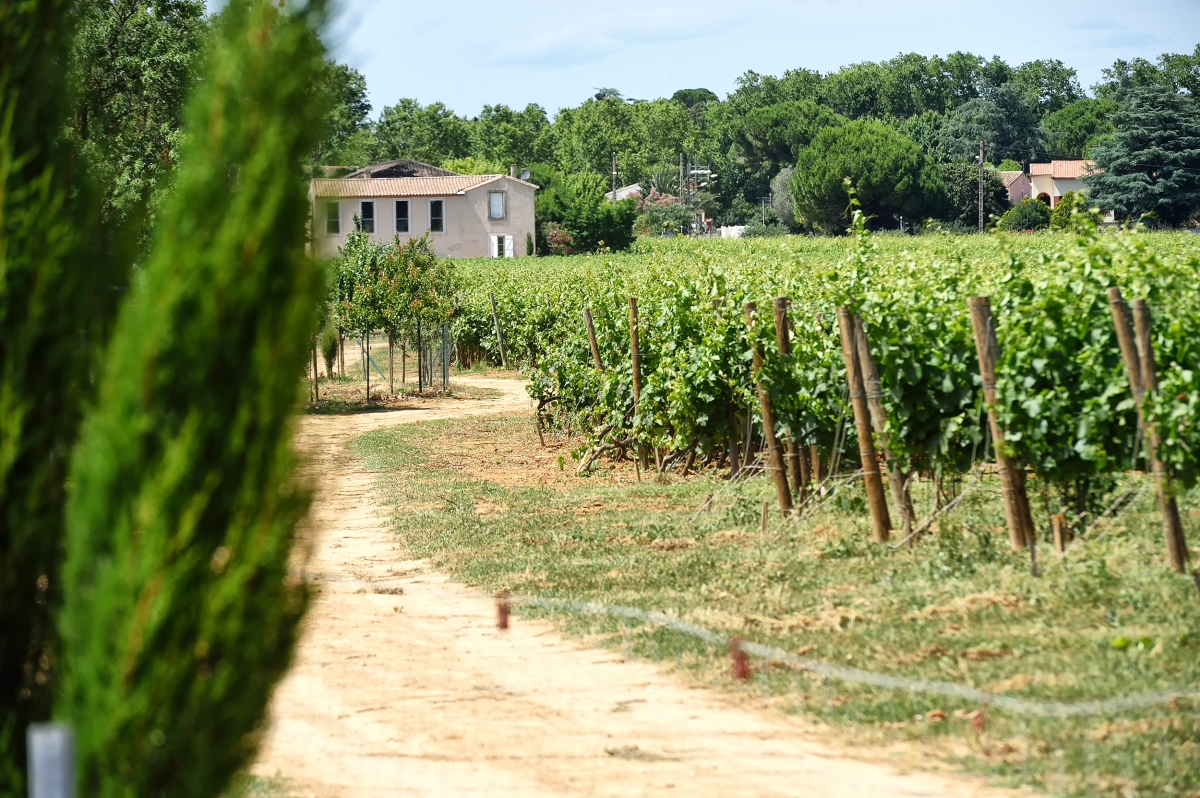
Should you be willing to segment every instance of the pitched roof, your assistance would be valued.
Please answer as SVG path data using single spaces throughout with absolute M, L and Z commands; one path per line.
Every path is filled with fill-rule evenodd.
M 1080 178 L 1092 174 L 1096 163 L 1089 160 L 1055 160 L 1048 163 L 1030 163 L 1030 176 L 1050 176 L 1056 179 L 1065 179 Z
M 457 175 L 457 173 L 432 165 L 412 160 L 394 160 L 371 165 L 352 171 L 344 177 L 349 178 L 390 178 L 413 177 L 440 177 Z
M 1015 182 L 1025 175 L 1024 171 L 1016 170 L 1011 171 L 1007 170 L 999 172 L 1001 179 L 1006 187 L 1010 187 Z
M 451 176 L 433 177 L 370 178 L 317 179 L 312 181 L 313 193 L 316 198 L 348 198 L 445 196 L 463 193 L 506 177 L 501 175 L 449 175 Z

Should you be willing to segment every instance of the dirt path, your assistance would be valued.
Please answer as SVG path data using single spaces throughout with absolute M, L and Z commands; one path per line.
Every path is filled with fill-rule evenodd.
M 369 429 L 463 414 L 504 412 L 529 407 L 521 384 L 511 380 L 474 380 L 475 384 L 504 392 L 504 399 L 432 404 L 428 409 L 305 419 L 299 434 L 319 488 L 311 533 L 314 549 L 308 570 L 322 587 L 309 612 L 295 664 L 273 699 L 271 727 L 253 773 L 287 778 L 296 796 L 631 796 L 676 794 L 694 796 L 1011 796 L 964 775 L 902 771 L 905 762 L 866 762 L 819 741 L 819 730 L 803 722 L 740 708 L 714 691 L 690 688 L 651 664 L 624 662 L 618 654 L 584 648 L 560 637 L 548 623 L 517 620 L 507 633 L 496 630 L 492 598 L 447 580 L 418 561 L 406 561 L 387 529 L 385 514 L 370 501 L 372 475 L 346 452 L 345 442 Z M 885 751 L 870 749 L 855 755 L 886 759 Z

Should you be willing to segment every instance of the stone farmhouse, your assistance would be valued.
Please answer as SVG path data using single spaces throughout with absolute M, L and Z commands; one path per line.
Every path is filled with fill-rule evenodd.
M 1030 195 L 1054 208 L 1066 193 L 1073 190 L 1078 194 L 1085 193 L 1088 189 L 1082 178 L 1093 173 L 1095 162 L 1088 160 L 1054 160 L 1048 163 L 1030 163 L 1029 168 L 1029 177 L 1032 185 Z
M 407 240 L 428 235 L 436 255 L 456 258 L 517 257 L 529 254 L 534 232 L 536 185 L 511 175 L 462 175 L 416 161 L 402 160 L 377 164 L 354 171 L 341 178 L 312 180 L 310 187 L 313 226 L 312 253 L 319 258 L 335 258 L 356 225 L 379 241 Z

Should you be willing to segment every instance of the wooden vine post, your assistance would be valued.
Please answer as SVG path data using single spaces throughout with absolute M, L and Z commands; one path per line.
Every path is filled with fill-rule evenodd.
M 848 308 L 838 308 L 839 328 L 858 440 L 866 490 L 872 521 L 873 535 L 876 542 L 882 543 L 888 541 L 891 524 L 872 436 L 870 418 L 859 360 L 855 326 L 853 317 Z
M 808 498 L 808 482 L 805 458 L 801 457 L 799 448 L 789 430 L 786 442 L 786 457 L 792 490 L 796 493 L 800 502 L 805 503 Z M 774 317 L 777 345 L 780 356 L 791 356 L 791 342 L 787 316 L 787 308 L 790 301 L 785 297 L 779 297 L 774 300 Z
M 756 303 L 747 303 L 743 306 L 748 331 L 753 342 L 753 369 L 760 401 L 769 466 L 776 489 L 781 512 L 786 516 L 792 514 L 793 508 L 791 492 L 788 482 L 787 469 L 782 448 L 775 433 L 776 419 L 772 403 L 761 377 L 764 359 L 762 344 L 754 337 L 754 314 L 756 310 Z
M 1004 435 L 998 423 L 995 365 L 999 352 L 989 297 L 974 297 L 969 299 L 971 318 L 984 391 L 984 397 L 988 407 L 989 423 L 1001 485 L 1011 545 L 1015 551 L 1028 545 L 1035 533 L 1025 488 L 1025 475 L 1023 470 L 1015 466 L 1005 452 Z
M 364 353 L 364 370 L 366 377 L 366 395 L 367 403 L 369 406 L 371 400 L 370 393 L 370 370 L 371 364 L 370 357 L 371 333 L 369 328 L 364 337 L 365 343 L 363 351 Z
M 634 403 L 634 415 L 636 416 L 640 408 L 640 399 L 642 384 L 637 302 L 636 297 L 629 297 L 629 316 L 633 395 Z M 639 442 L 638 448 L 641 470 L 648 470 L 648 460 L 645 446 Z
M 1146 435 L 1148 459 L 1155 481 L 1163 522 L 1169 560 L 1172 570 L 1185 574 L 1188 551 L 1177 504 L 1170 482 L 1170 476 L 1165 464 L 1157 456 L 1163 440 L 1157 425 L 1146 425 Z M 1134 300 L 1132 305 L 1140 362 L 1140 373 L 1144 399 L 1145 393 L 1158 393 L 1157 371 L 1152 342 L 1152 323 L 1148 304 L 1143 300 Z
M 599 349 L 592 316 L 590 309 L 584 307 L 583 314 L 592 356 L 595 367 L 600 372 L 604 371 Z
M 393 332 L 389 330 L 388 335 L 388 362 L 389 396 L 395 396 L 394 383 L 394 336 Z
M 314 340 L 314 345 L 312 353 L 313 383 L 314 405 L 319 405 L 319 381 L 318 358 L 316 340 Z
M 865 392 L 873 430 L 883 441 L 886 434 L 887 420 L 887 412 L 882 402 L 882 391 L 881 382 L 876 365 L 871 354 L 869 342 L 861 317 L 855 314 L 856 341 L 860 367 L 865 385 Z M 904 490 L 903 477 L 897 460 L 885 444 L 883 452 L 888 469 L 888 482 L 894 505 L 900 513 L 905 538 L 912 542 L 912 534 L 915 515 L 908 492 Z
M 490 300 L 495 332 L 497 339 L 502 368 L 507 370 L 507 363 L 504 345 L 499 324 L 497 308 L 494 293 L 489 293 Z

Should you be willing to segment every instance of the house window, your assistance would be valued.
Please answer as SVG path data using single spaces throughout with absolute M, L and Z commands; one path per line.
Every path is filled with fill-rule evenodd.
M 500 191 L 488 192 L 488 199 L 489 219 L 496 220 L 504 219 L 506 216 L 506 192 Z
M 360 228 L 363 232 L 370 233 L 375 233 L 375 205 L 374 201 L 361 201 L 361 207 Z
M 430 208 L 430 232 L 445 233 L 444 200 L 440 199 L 430 200 L 429 206 Z
M 510 258 L 514 257 L 514 239 L 512 235 L 490 235 L 490 257 L 499 258 Z
M 325 202 L 326 216 L 326 235 L 340 235 L 340 202 L 334 201 Z
M 396 200 L 395 205 L 395 233 L 409 233 L 409 200 Z

